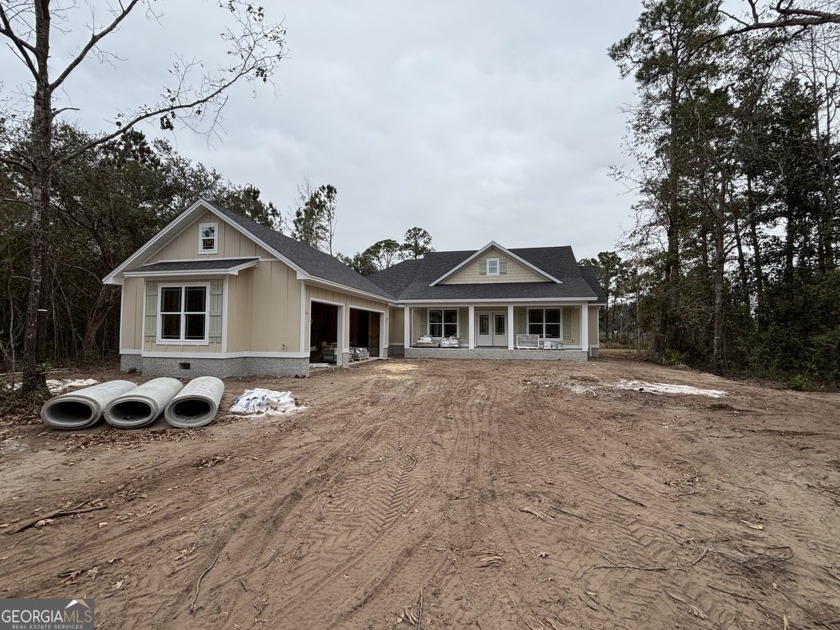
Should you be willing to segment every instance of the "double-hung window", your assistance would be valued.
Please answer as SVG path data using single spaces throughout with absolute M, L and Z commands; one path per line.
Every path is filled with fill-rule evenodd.
M 500 264 L 498 258 L 488 258 L 486 262 L 487 262 L 487 275 L 492 276 L 496 276 L 500 275 Z
M 458 337 L 458 309 L 429 309 L 428 314 L 428 332 L 429 336 L 438 338 L 447 337 Z
M 561 312 L 560 308 L 550 309 L 532 308 L 528 310 L 528 333 L 534 335 L 538 335 L 544 338 L 562 339 Z
M 187 286 L 164 286 L 160 287 L 159 304 L 159 340 L 166 342 L 208 342 L 208 285 L 189 285 Z

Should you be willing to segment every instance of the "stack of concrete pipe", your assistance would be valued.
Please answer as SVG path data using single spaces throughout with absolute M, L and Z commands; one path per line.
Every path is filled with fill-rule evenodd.
M 74 430 L 88 428 L 98 423 L 102 418 L 105 407 L 117 397 L 135 388 L 136 384 L 123 380 L 116 380 L 98 384 L 73 392 L 60 395 L 51 399 L 43 405 L 40 415 L 44 423 L 58 429 Z
M 178 379 L 163 377 L 153 379 L 139 386 L 127 381 L 118 380 L 103 383 L 52 398 L 41 408 L 41 418 L 44 423 L 55 428 L 70 430 L 76 430 L 91 427 L 104 418 L 111 425 L 118 428 L 138 428 L 152 424 L 162 413 L 170 425 L 180 428 L 195 428 L 207 425 L 216 417 L 224 390 L 224 383 L 216 377 L 201 377 L 193 379 L 185 388 Z
M 194 378 L 167 404 L 164 414 L 166 421 L 175 428 L 195 428 L 207 425 L 216 417 L 221 399 L 224 393 L 224 384 L 221 379 L 210 376 Z
M 183 387 L 182 383 L 177 379 L 169 377 L 162 377 L 153 379 L 114 399 L 105 407 L 104 416 L 107 423 L 117 428 L 139 428 L 152 423 L 160 416 L 166 406 Z

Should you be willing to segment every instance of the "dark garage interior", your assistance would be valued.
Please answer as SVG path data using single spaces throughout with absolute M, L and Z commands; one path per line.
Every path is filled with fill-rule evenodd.
M 311 363 L 336 363 L 338 332 L 338 306 L 314 301 L 311 304 L 310 358 Z
M 350 347 L 367 348 L 370 357 L 380 357 L 380 313 L 360 309 L 350 308 Z

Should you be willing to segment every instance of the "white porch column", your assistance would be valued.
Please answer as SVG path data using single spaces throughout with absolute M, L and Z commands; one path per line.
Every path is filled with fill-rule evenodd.
M 508 349 L 513 351 L 514 347 L 514 308 L 512 304 L 507 307 L 507 319 L 508 341 Z
M 589 342 L 588 309 L 588 304 L 583 304 L 580 308 L 580 341 L 582 349 L 587 352 L 587 358 L 589 351 Z
M 472 304 L 468 308 L 468 349 L 475 349 L 475 308 Z
M 410 348 L 411 339 L 410 335 L 411 333 L 411 318 L 414 310 L 407 306 L 403 306 L 404 330 L 404 348 Z

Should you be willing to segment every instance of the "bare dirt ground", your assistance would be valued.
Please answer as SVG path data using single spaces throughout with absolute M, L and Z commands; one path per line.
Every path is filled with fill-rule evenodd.
M 69 434 L 34 425 L 0 427 L 0 597 L 95 597 L 100 628 L 625 628 L 840 628 L 840 396 L 833 394 L 798 393 L 621 359 L 606 359 L 587 364 L 455 361 L 383 361 L 303 379 L 229 381 L 225 404 L 248 385 L 290 390 L 308 409 L 293 416 L 256 419 L 225 418 L 201 431 L 168 430 L 162 425 L 132 432 L 101 428 Z M 610 389 L 621 378 L 725 390 L 723 398 Z M 105 507 L 13 533 L 19 527 L 65 507 Z

